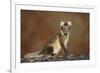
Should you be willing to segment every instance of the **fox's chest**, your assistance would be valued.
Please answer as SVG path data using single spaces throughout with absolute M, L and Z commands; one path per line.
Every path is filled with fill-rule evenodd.
M 67 44 L 69 40 L 69 35 L 65 36 L 60 36 L 59 39 L 61 46 L 64 46 L 66 49 L 67 45 Z
M 68 40 L 69 42 L 69 37 L 67 38 L 65 38 L 64 43 L 64 47 L 67 48 Z

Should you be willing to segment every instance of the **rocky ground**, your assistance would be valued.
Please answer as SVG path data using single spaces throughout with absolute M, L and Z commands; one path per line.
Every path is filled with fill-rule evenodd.
M 81 55 L 82 56 L 69 56 L 65 57 L 61 56 L 57 57 L 40 57 L 26 58 L 21 58 L 21 63 L 28 63 L 31 62 L 29 63 L 36 62 L 43 62 L 56 61 L 66 61 L 79 60 L 89 60 L 89 56 L 85 56 Z

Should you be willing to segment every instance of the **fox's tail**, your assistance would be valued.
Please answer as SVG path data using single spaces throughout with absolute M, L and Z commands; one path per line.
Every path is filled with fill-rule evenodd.
M 38 52 L 29 53 L 24 56 L 24 58 L 33 58 L 37 57 L 41 57 L 43 56 L 39 54 L 40 52 L 41 51 L 36 51 Z

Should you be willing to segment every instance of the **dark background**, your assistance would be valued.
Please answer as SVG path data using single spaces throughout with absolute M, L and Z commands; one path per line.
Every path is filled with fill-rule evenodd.
M 70 21 L 68 20 L 72 21 L 72 29 L 70 39 L 68 45 L 68 50 L 74 55 L 85 55 L 89 56 L 89 13 L 83 13 L 67 12 L 60 12 L 42 11 L 26 10 L 21 10 L 21 57 L 22 57 L 26 54 L 32 52 L 38 51 L 39 49 L 43 49 L 42 48 L 45 44 L 46 43 L 50 40 L 50 38 L 56 34 L 58 31 L 59 33 L 59 27 L 60 21 Z

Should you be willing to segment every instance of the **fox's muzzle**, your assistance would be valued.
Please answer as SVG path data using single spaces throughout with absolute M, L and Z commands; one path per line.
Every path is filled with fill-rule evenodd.
M 65 35 L 66 36 L 67 36 L 67 32 L 63 34 Z

